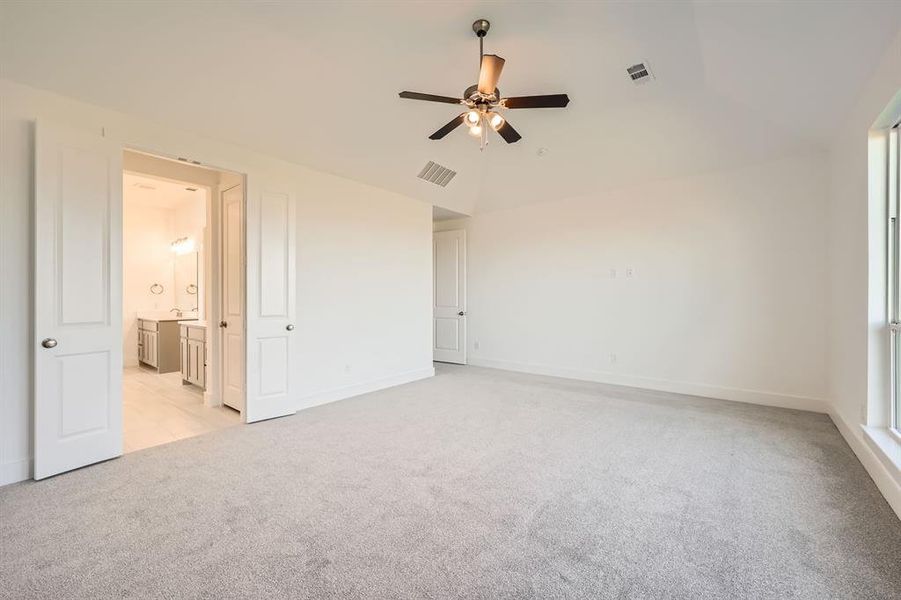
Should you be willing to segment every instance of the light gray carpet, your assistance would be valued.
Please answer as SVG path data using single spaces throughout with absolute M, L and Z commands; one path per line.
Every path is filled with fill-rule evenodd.
M 827 416 L 481 369 L 444 367 L 431 379 L 308 410 L 292 417 L 237 427 L 143 451 L 42 482 L 29 482 L 0 488 L 0 596 L 7 598 L 746 598 L 901 598 L 901 525 Z

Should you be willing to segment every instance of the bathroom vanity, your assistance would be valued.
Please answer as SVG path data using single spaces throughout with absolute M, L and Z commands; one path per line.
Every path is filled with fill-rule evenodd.
M 181 321 L 179 325 L 179 336 L 180 358 L 182 383 L 186 385 L 190 384 L 205 389 L 207 356 L 206 345 L 206 321 Z
M 159 374 L 179 371 L 180 367 L 179 326 L 179 321 L 185 322 L 184 316 L 177 316 L 174 312 L 170 316 L 146 314 L 139 313 L 137 318 L 138 338 L 138 359 L 141 364 L 154 368 Z

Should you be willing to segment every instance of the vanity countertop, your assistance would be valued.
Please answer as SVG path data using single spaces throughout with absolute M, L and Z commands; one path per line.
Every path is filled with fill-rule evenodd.
M 185 317 L 183 313 L 180 317 L 176 313 L 150 312 L 137 312 L 137 318 L 148 321 L 164 322 L 167 321 L 175 321 L 196 322 L 196 319 L 192 319 L 189 317 Z
M 189 319 L 182 319 L 178 321 L 180 324 L 189 325 L 194 327 L 198 327 L 207 328 L 207 320 Z

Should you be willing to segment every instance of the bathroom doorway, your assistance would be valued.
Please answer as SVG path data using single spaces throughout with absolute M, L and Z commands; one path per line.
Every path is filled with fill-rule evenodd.
M 218 408 L 233 401 L 243 424 L 294 414 L 297 408 L 296 344 L 295 186 L 286 175 L 261 169 L 239 151 L 221 151 L 214 142 L 194 146 L 199 159 L 209 155 L 225 168 L 210 168 L 197 159 L 177 158 L 163 149 L 181 146 L 185 140 L 153 132 L 132 132 L 129 141 L 84 125 L 41 121 L 35 125 L 34 162 L 34 366 L 32 370 L 34 479 L 38 480 L 123 455 L 123 348 L 123 178 L 129 172 L 183 184 L 201 183 L 195 174 L 213 172 L 216 180 L 205 185 L 210 188 L 202 263 L 209 293 L 203 293 L 197 313 L 206 320 L 203 407 Z M 196 169 L 189 174 L 156 172 L 160 165 Z M 183 386 L 199 379 L 201 370 L 189 367 Z M 223 361 L 225 329 L 228 333 L 228 362 Z M 222 397 L 223 381 L 237 394 Z M 224 215 L 225 192 L 229 199 L 229 216 Z M 187 333 L 184 346 L 197 347 Z M 159 336 L 150 336 L 148 344 L 160 344 Z M 171 253 L 174 238 L 163 240 Z M 179 308 L 160 304 L 156 310 Z M 154 333 L 152 324 L 139 329 Z
M 243 408 L 243 306 L 244 284 L 240 263 L 243 252 L 243 176 L 133 151 L 123 152 L 123 290 L 122 299 L 123 331 L 123 449 L 126 453 L 241 424 Z M 237 337 L 239 344 L 227 342 Z

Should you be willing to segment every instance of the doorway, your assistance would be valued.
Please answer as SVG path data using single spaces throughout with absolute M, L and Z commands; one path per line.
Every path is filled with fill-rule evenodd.
M 123 154 L 122 325 L 123 339 L 123 452 L 130 452 L 240 424 L 244 403 L 243 375 L 244 283 L 242 264 L 244 187 L 238 174 L 181 163 L 157 156 L 126 150 Z
M 206 329 L 207 357 L 219 358 L 208 362 L 202 376 L 205 404 L 223 402 L 220 379 L 224 376 L 220 330 L 238 326 L 241 336 L 231 357 L 242 356 L 242 363 L 227 380 L 242 387 L 240 421 L 248 423 L 289 415 L 297 411 L 296 343 L 295 199 L 296 179 L 283 169 L 245 168 L 256 163 L 242 150 L 227 150 L 210 141 L 194 144 L 196 151 L 213 157 L 222 167 L 212 168 L 197 159 L 177 158 L 171 153 L 184 140 L 152 131 L 134 134 L 128 141 L 106 134 L 108 130 L 39 120 L 34 129 L 34 256 L 33 433 L 34 479 L 40 479 L 120 456 L 123 452 L 123 162 L 130 157 L 161 159 L 168 164 L 218 171 L 221 179 L 209 196 L 213 226 L 206 229 L 217 252 L 205 252 L 205 273 L 237 273 L 231 301 L 241 301 L 238 323 L 221 317 L 222 295 L 214 284 L 203 301 L 207 323 L 221 325 Z M 222 253 L 220 202 L 212 201 L 237 185 L 242 186 L 231 214 L 233 241 Z M 187 378 L 189 384 L 202 381 L 195 351 Z M 195 181 L 193 176 L 156 175 L 181 183 Z M 185 335 L 185 349 L 197 348 L 197 338 Z M 158 335 L 144 338 L 148 344 L 160 343 Z M 154 332 L 152 322 L 139 330 Z
M 466 365 L 467 359 L 466 275 L 466 231 L 462 229 L 457 230 L 437 231 L 433 232 L 433 360 Z

